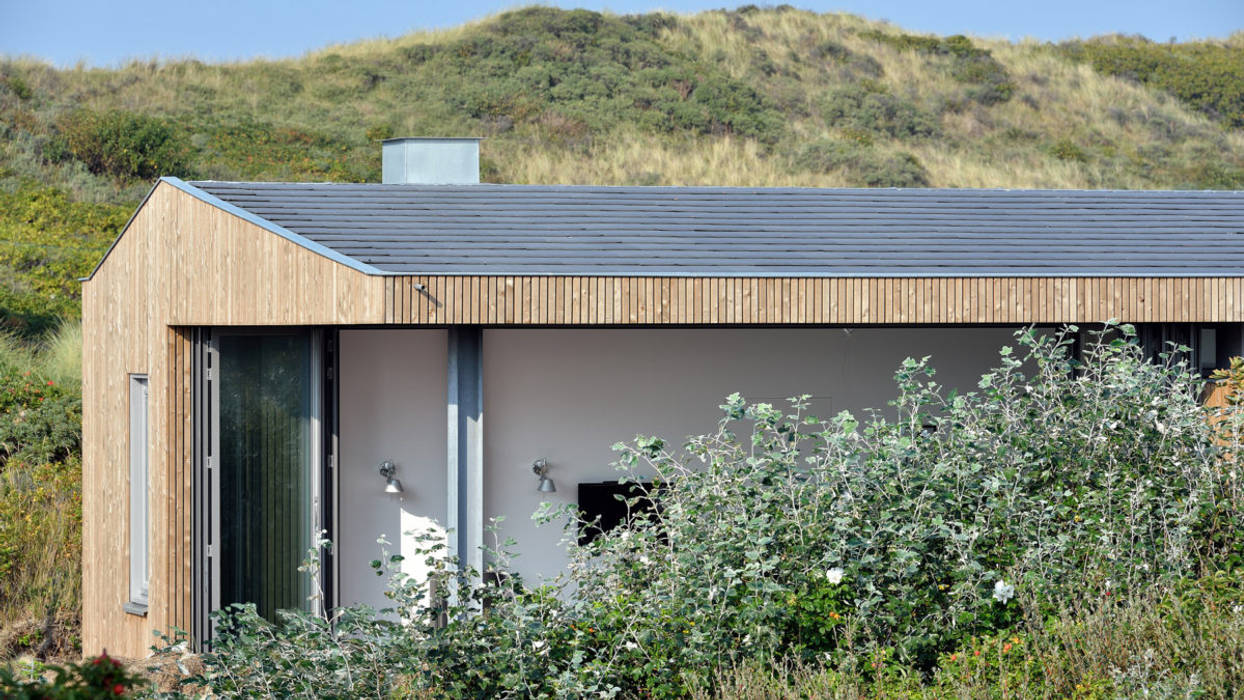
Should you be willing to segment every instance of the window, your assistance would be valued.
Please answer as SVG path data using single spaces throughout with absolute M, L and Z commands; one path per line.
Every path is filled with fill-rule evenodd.
M 148 412 L 149 384 L 147 375 L 130 375 L 129 388 L 129 539 L 130 562 L 129 575 L 129 600 L 124 607 L 127 612 L 143 616 L 147 613 L 149 573 L 149 473 Z

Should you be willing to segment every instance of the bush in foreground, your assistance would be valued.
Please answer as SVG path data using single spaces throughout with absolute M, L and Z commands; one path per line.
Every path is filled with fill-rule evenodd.
M 1077 628 L 1140 613 L 1137 601 L 1179 601 L 1185 582 L 1213 569 L 1220 552 L 1239 550 L 1239 491 L 1215 461 L 1225 450 L 1197 399 L 1200 383 L 1168 354 L 1162 364 L 1147 363 L 1123 326 L 1073 358 L 1070 332 L 1048 336 L 1025 330 L 970 394 L 948 392 L 935 382 L 927 360 L 907 360 L 896 376 L 899 394 L 890 411 L 823 421 L 804 415 L 804 401 L 795 399 L 790 412 L 730 396 L 718 429 L 675 451 L 653 437 L 618 446 L 624 477 L 642 485 L 631 526 L 572 549 L 570 569 L 552 585 L 532 590 L 505 570 L 505 551 L 493 552 L 483 584 L 428 548 L 440 584 L 433 589 L 397 574 L 391 580 L 393 608 L 379 617 L 365 607 L 339 610 L 332 621 L 291 612 L 276 627 L 245 608 L 221 616 L 222 635 L 196 682 L 222 695 L 257 693 L 407 693 L 457 697 L 598 695 L 674 697 L 709 690 L 728 694 L 741 669 L 788 666 L 881 690 L 952 688 L 971 680 L 1006 685 L 1017 667 L 989 667 L 988 656 L 1014 652 L 1031 680 L 1062 663 L 1077 670 L 1059 673 L 1092 690 L 1129 688 L 1118 664 L 1080 664 L 1090 636 Z M 1047 656 L 1016 650 L 1039 639 Z M 638 508 L 650 499 L 658 505 L 640 517 Z
M 148 682 L 141 676 L 127 669 L 118 661 L 105 654 L 79 663 L 60 666 L 37 667 L 25 674 L 15 673 L 0 666 L 0 697 L 16 700 L 89 700 L 121 697 L 131 695 L 146 688 Z M 44 672 L 51 672 L 52 678 L 46 678 Z

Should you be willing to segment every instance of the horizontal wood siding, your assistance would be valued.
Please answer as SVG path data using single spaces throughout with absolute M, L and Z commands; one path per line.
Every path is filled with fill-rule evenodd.
M 605 325 L 994 324 L 1132 322 L 1244 322 L 1244 278 L 671 278 L 665 277 L 397 276 L 384 279 L 384 323 L 424 325 Z

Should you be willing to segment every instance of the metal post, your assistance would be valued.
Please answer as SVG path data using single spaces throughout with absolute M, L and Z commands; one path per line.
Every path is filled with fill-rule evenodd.
M 449 535 L 449 554 L 458 556 L 462 566 L 482 573 L 483 515 L 483 401 L 482 372 L 482 329 L 474 327 L 448 329 L 448 408 L 447 436 L 448 500 L 447 519 L 452 531 Z

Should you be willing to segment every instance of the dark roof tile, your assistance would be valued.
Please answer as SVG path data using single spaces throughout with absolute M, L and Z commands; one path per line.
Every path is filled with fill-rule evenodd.
M 840 189 L 471 185 L 463 186 L 194 182 L 193 186 L 311 241 L 386 273 L 439 275 L 573 275 L 879 277 L 973 276 L 1240 276 L 1244 270 L 1244 192 L 948 189 Z

